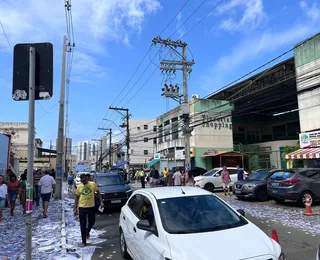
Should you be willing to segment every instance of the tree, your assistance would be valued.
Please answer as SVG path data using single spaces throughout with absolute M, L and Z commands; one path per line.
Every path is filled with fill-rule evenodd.
M 284 151 L 282 155 L 283 159 L 286 159 L 286 155 L 290 154 L 291 153 L 300 149 L 300 145 L 299 140 L 295 146 L 285 146 Z M 302 168 L 304 165 L 304 160 L 293 160 L 292 167 L 295 168 Z

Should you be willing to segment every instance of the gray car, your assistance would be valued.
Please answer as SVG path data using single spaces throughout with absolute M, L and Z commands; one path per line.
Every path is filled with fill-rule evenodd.
M 296 169 L 284 170 L 280 170 L 273 173 L 273 175 L 269 178 L 267 187 L 268 191 L 268 195 L 272 198 L 278 203 L 284 203 L 285 200 L 291 200 L 299 202 L 301 206 L 305 205 L 307 195 L 310 195 L 312 203 L 320 199 L 320 169 L 314 168 L 298 168 Z

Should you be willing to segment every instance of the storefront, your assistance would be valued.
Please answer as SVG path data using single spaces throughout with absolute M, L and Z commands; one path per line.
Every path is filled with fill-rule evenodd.
M 243 167 L 247 166 L 245 164 L 245 154 L 237 153 L 239 152 L 227 151 L 220 151 L 208 150 L 210 151 L 204 153 L 202 157 L 203 158 L 207 161 L 207 165 L 211 163 L 211 168 L 221 167 L 225 166 L 230 167 L 235 167 L 238 165 Z

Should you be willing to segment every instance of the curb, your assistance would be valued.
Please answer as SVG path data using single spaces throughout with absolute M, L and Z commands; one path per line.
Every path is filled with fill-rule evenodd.
M 61 234 L 61 239 L 62 249 L 61 251 L 62 255 L 66 255 L 67 252 L 65 247 L 63 246 L 67 244 L 66 239 L 66 225 L 65 210 L 65 206 L 63 202 L 64 202 L 64 194 L 62 190 L 62 196 L 61 201 L 62 201 L 61 205 L 62 209 L 62 217 Z M 63 187 L 62 188 L 63 190 Z

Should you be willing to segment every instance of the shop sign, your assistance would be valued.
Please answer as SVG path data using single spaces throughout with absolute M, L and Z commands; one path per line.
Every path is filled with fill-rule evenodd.
M 320 131 L 313 131 L 315 132 L 301 133 L 299 134 L 300 148 L 315 147 L 320 147 Z
M 209 116 L 207 113 L 206 115 L 202 115 L 203 122 L 202 127 L 218 129 L 220 130 L 227 129 L 232 130 L 232 125 L 231 116 L 229 116 L 221 118 L 215 120 L 214 118 L 216 117 L 212 116 Z

